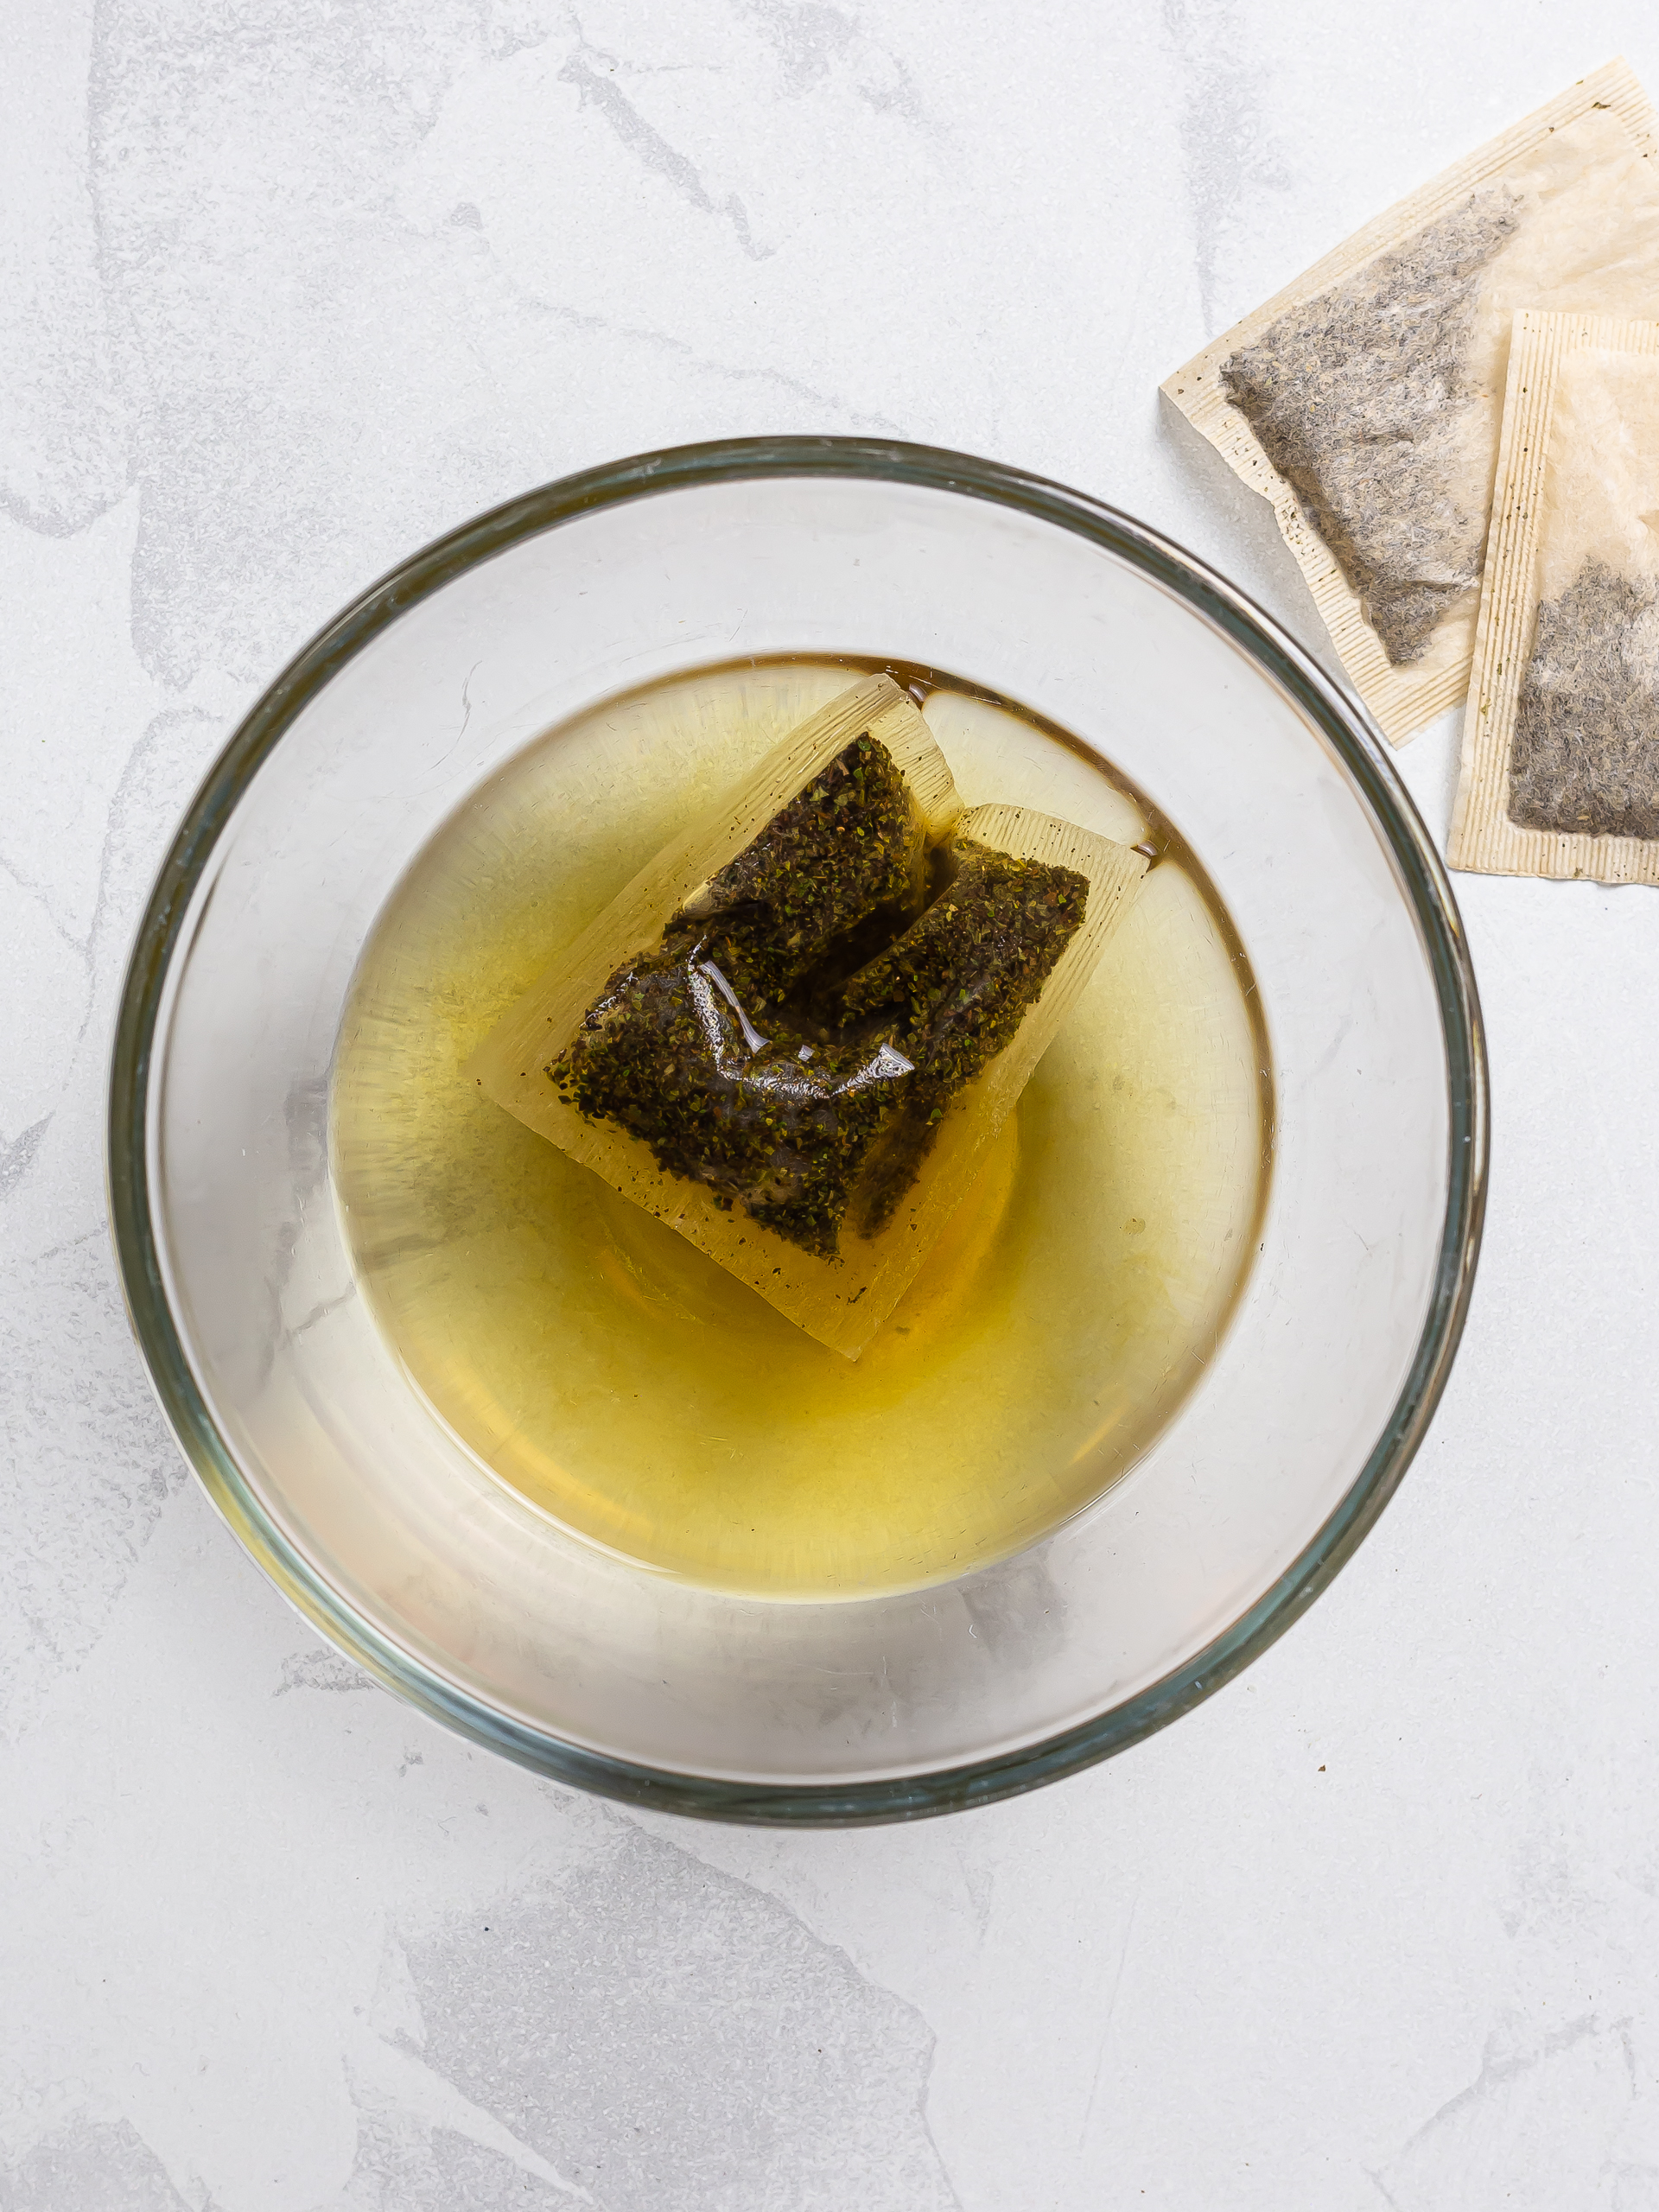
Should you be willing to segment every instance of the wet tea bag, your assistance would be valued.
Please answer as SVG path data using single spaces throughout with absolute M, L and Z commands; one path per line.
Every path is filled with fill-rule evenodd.
M 855 1359 L 892 1310 L 970 1184 L 985 1151 L 1094 969 L 1147 867 L 1141 854 L 1027 810 L 991 804 L 963 812 L 945 760 L 912 699 L 883 676 L 856 683 L 781 742 L 741 788 L 645 868 L 505 1016 L 467 1070 L 486 1094 L 696 1245 L 817 1339 Z
M 1465 695 L 1471 657 L 1511 323 L 1520 308 L 1622 315 L 1646 314 L 1659 297 L 1659 170 L 1652 108 L 1624 62 L 1610 64 L 1377 218 L 1167 379 L 1162 389 L 1250 486 L 1268 496 L 1351 680 L 1389 738 L 1397 744 Z
M 1516 317 L 1493 515 L 1449 859 L 1459 869 L 1659 884 L 1659 322 L 1525 312 Z

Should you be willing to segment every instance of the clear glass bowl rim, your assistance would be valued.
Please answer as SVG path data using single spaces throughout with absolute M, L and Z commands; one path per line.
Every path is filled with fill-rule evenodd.
M 560 479 L 481 514 L 405 560 L 343 610 L 280 673 L 235 730 L 189 805 L 161 868 L 138 929 L 122 990 L 112 1046 L 107 1135 L 108 1194 L 112 1234 L 131 1324 L 164 1414 L 209 1498 L 273 1584 L 315 1628 L 376 1679 L 444 1725 L 542 1775 L 616 1799 L 714 1819 L 798 1826 L 845 1825 L 912 1818 L 995 1802 L 1077 1770 L 1126 1749 L 1196 1706 L 1245 1668 L 1301 1615 L 1357 1549 L 1402 1479 L 1439 1403 L 1461 1337 L 1480 1243 L 1488 1167 L 1489 1086 L 1484 1039 L 1471 961 L 1446 870 L 1368 715 L 1266 613 L 1179 545 L 1109 505 L 1058 484 L 987 460 L 919 445 L 849 438 L 791 436 L 721 441 L 639 454 Z M 147 1122 L 157 1013 L 194 889 L 232 814 L 257 770 L 309 700 L 379 631 L 454 576 L 528 538 L 616 503 L 738 480 L 793 475 L 879 480 L 927 487 L 1018 509 L 1106 548 L 1183 600 L 1257 662 L 1323 733 L 1365 801 L 1390 851 L 1422 935 L 1440 1009 L 1446 1056 L 1450 1155 L 1446 1205 L 1432 1299 L 1407 1379 L 1367 1461 L 1344 1498 L 1297 1559 L 1255 1602 L 1193 1658 L 1137 1694 L 1084 1724 L 1014 1752 L 918 1775 L 844 1784 L 756 1786 L 655 1769 L 597 1754 L 494 1711 L 392 1643 L 341 1599 L 267 1515 L 199 1392 L 163 1289 L 148 1172 Z

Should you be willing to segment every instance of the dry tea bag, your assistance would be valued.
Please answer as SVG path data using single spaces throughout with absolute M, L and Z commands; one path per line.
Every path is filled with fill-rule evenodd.
M 1489 554 L 1463 743 L 1461 777 L 1450 847 L 1452 865 L 1470 870 L 1659 884 L 1659 322 L 1523 312 L 1516 319 Z
M 782 741 L 741 788 L 649 865 L 510 1012 L 468 1066 L 485 1092 L 717 1261 L 816 1338 L 855 1359 L 895 1305 L 970 1184 L 984 1153 L 1096 965 L 1147 866 L 1138 853 L 1024 809 L 989 805 L 963 812 L 948 766 L 915 704 L 887 677 L 859 683 Z
M 1627 316 L 1649 312 L 1659 296 L 1659 168 L 1651 106 L 1626 65 L 1615 61 L 1380 216 L 1168 378 L 1162 389 L 1249 484 L 1268 498 L 1351 680 L 1389 738 L 1397 744 L 1465 695 L 1470 672 L 1512 317 L 1522 308 Z

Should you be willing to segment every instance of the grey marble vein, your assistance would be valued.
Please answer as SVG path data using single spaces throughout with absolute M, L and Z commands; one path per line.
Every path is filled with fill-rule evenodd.
M 728 225 L 746 255 L 753 261 L 767 258 L 777 248 L 756 244 L 746 210 L 735 194 L 728 194 L 717 206 L 690 160 L 655 130 L 627 99 L 614 81 L 611 58 L 583 48 L 572 54 L 559 72 L 561 81 L 575 86 L 583 104 L 595 107 L 621 142 L 645 168 L 664 178 L 670 187 L 694 207 L 717 215 Z
M 613 2212 L 641 2212 L 671 2202 L 690 2212 L 848 2205 L 915 2212 L 957 2203 L 927 2131 L 924 2109 L 933 2034 L 912 2010 L 859 1974 L 845 1955 L 811 1936 L 791 1913 L 656 1838 L 629 1830 L 609 1853 L 556 1886 L 533 1886 L 484 1905 L 441 1936 L 410 1946 L 408 1971 L 421 2014 L 421 2057 Z
M 174 2187 L 164 2169 L 128 2122 L 94 2122 L 79 2119 L 37 2142 L 29 2153 L 9 2167 L 0 2166 L 0 2212 L 194 2212 L 187 2199 Z
M 1253 56 L 1251 13 L 1209 0 L 1160 0 L 1164 23 L 1179 57 L 1183 83 L 1180 130 L 1193 218 L 1195 267 L 1206 337 L 1233 318 L 1223 307 L 1238 296 L 1226 263 L 1229 249 L 1249 227 L 1262 194 L 1283 190 L 1288 180 L 1268 115 L 1271 92 Z

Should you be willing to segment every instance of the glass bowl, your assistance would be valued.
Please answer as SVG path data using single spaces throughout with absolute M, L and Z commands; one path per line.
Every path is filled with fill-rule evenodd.
M 709 444 L 630 459 L 548 486 L 480 518 L 410 560 L 340 615 L 276 681 L 226 747 L 181 824 L 140 927 L 117 1025 L 108 1142 L 112 1221 L 133 1322 L 164 1409 L 208 1493 L 256 1560 L 308 1619 L 383 1682 L 463 1733 L 563 1782 L 691 1814 L 784 1823 L 896 1819 L 991 1801 L 1109 1756 L 1198 1702 L 1285 1630 L 1333 1575 L 1380 1513 L 1422 1437 L 1455 1355 L 1478 1244 L 1485 1176 L 1486 1086 L 1478 1003 L 1444 870 L 1363 712 L 1243 595 L 1165 539 L 1084 496 L 981 460 L 919 448 L 837 438 Z M 565 1529 L 499 1481 L 432 1409 L 376 1325 L 343 1238 L 330 1151 L 329 1076 L 350 988 L 378 915 L 440 823 L 544 733 L 639 686 L 743 657 L 841 658 L 943 670 L 1054 723 L 1143 791 L 1207 871 L 1251 967 L 1276 1123 L 1256 1251 L 1203 1372 L 1128 1473 L 1039 1541 L 957 1580 L 833 1602 L 773 1602 L 654 1572 Z

